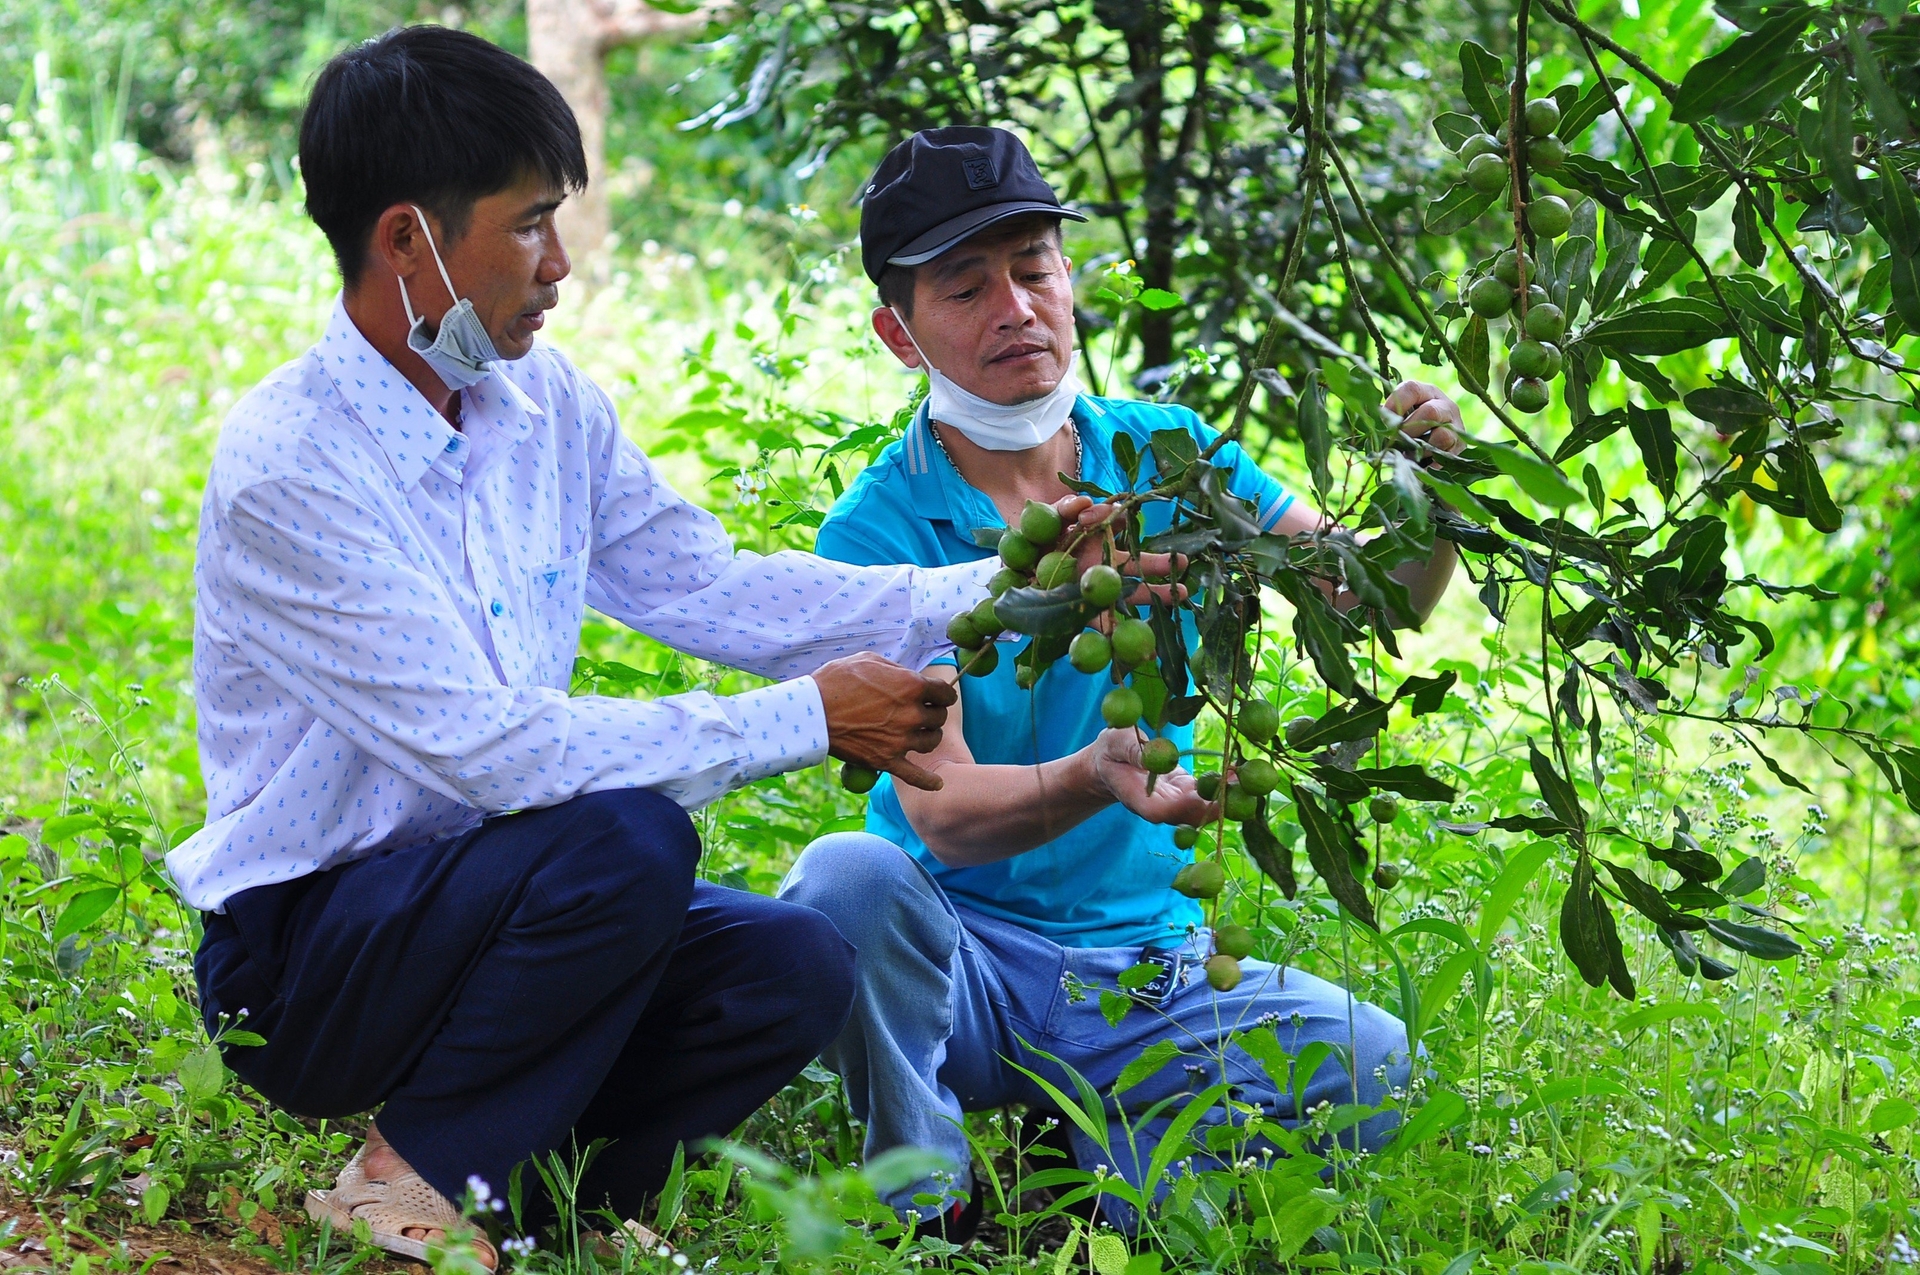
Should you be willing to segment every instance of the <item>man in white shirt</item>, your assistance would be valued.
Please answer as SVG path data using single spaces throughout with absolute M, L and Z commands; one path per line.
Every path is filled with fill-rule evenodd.
M 359 1156 L 308 1208 L 343 1229 L 364 1218 L 384 1246 L 418 1256 L 459 1219 L 448 1197 L 504 1192 L 516 1164 L 605 1138 L 579 1199 L 630 1216 L 663 1178 L 676 1147 L 728 1132 L 818 1053 L 847 1019 L 853 951 L 813 910 L 695 881 L 699 841 L 685 812 L 745 782 L 838 757 L 937 788 L 905 755 L 934 748 L 954 690 L 916 671 L 947 649 L 946 622 L 981 599 L 993 562 L 942 569 L 843 566 L 800 553 L 736 554 L 718 520 L 679 497 L 620 430 L 607 397 L 560 354 L 533 342 L 569 268 L 552 213 L 587 177 L 576 122 L 554 87 L 521 60 L 460 31 L 416 26 L 341 53 L 319 76 L 300 134 L 309 210 L 338 257 L 344 292 L 319 343 L 245 396 L 224 423 L 206 490 L 198 551 L 195 677 L 209 822 L 168 857 L 175 881 L 206 919 L 196 967 L 208 1029 L 254 1032 L 226 1049 L 231 1067 L 271 1100 L 305 1115 L 344 1118 L 384 1104 Z M 567 695 L 583 611 L 587 604 L 683 651 L 788 681 L 733 697 L 694 693 L 648 702 Z

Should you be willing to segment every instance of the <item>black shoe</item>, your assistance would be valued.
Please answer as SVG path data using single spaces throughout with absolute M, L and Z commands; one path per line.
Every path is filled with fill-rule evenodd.
M 964 1246 L 975 1237 L 983 1217 L 983 1196 L 976 1183 L 971 1198 L 953 1201 L 941 1212 L 931 1217 L 919 1219 L 913 1227 L 913 1239 L 937 1238 L 957 1246 Z

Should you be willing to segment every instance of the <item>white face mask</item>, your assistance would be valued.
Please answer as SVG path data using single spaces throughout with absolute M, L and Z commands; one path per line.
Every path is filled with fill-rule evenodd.
M 993 403 L 958 386 L 934 366 L 921 348 L 897 309 L 892 310 L 920 356 L 929 380 L 929 418 L 953 426 L 977 446 L 990 451 L 1024 451 L 1046 442 L 1066 424 L 1081 388 L 1073 372 L 1078 351 L 1070 351 L 1068 369 L 1051 393 L 1010 406 Z
M 404 279 L 399 280 L 403 303 L 410 322 L 408 346 L 428 364 L 448 388 L 457 391 L 478 383 L 489 371 L 487 365 L 500 357 L 469 299 L 458 297 L 435 244 L 423 211 L 413 206 L 450 296 L 455 296 L 455 304 L 443 315 L 432 338 L 426 333 L 427 315 L 414 316 Z

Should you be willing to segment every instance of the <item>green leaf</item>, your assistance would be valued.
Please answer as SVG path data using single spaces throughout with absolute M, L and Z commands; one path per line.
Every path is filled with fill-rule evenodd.
M 1423 222 L 1429 232 L 1436 235 L 1450 236 L 1470 225 L 1491 208 L 1499 198 L 1500 192 L 1483 193 L 1472 188 L 1463 181 L 1456 184 L 1428 203 L 1423 215 Z
M 1412 716 L 1419 717 L 1440 710 L 1447 694 L 1458 681 L 1458 674 L 1451 669 L 1434 676 L 1409 676 L 1400 683 L 1392 697 L 1392 702 L 1409 701 Z
M 1260 1219 L 1271 1233 L 1264 1246 L 1262 1256 L 1275 1263 L 1286 1263 L 1296 1256 L 1317 1231 L 1333 1219 L 1338 1211 L 1337 1206 L 1316 1191 L 1309 1191 L 1285 1201 L 1276 1208 L 1270 1208 L 1266 1217 Z
M 1762 927 L 1708 918 L 1706 922 L 1707 931 L 1722 943 L 1759 959 L 1773 961 L 1790 959 L 1803 953 L 1803 948 L 1793 938 L 1781 932 Z
M 1867 1122 L 1869 1131 L 1875 1134 L 1882 1134 L 1912 1124 L 1920 1115 L 1920 1110 L 1912 1101 L 1898 1097 L 1883 1097 L 1873 1107 L 1869 1113 Z
M 1307 373 L 1296 401 L 1296 425 L 1309 466 L 1313 486 L 1323 505 L 1331 488 L 1329 462 L 1331 443 L 1323 382 L 1320 370 L 1316 369 Z
M 172 1200 L 169 1188 L 160 1183 L 150 1183 L 141 1194 L 140 1203 L 141 1214 L 150 1226 L 159 1224 Z
M 1736 196 L 1733 213 L 1734 245 L 1740 257 L 1746 264 L 1757 268 L 1763 264 L 1767 253 L 1767 244 L 1760 225 L 1757 209 L 1744 188 Z
M 75 896 L 67 903 L 54 927 L 49 940 L 56 945 L 65 939 L 81 932 L 101 918 L 119 899 L 121 892 L 118 886 L 108 886 L 85 891 Z
M 1595 909 L 1597 895 L 1589 863 L 1583 855 L 1576 865 L 1571 882 L 1562 902 L 1560 921 L 1562 946 L 1588 986 L 1599 987 L 1605 980 L 1611 957 L 1604 946 Z
M 1641 453 L 1648 478 L 1667 500 L 1673 500 L 1678 474 L 1677 444 L 1673 433 L 1669 414 L 1664 408 L 1647 409 L 1629 401 L 1626 407 L 1628 428 Z
M 1330 360 L 1321 366 L 1322 379 L 1343 405 L 1343 417 L 1350 430 L 1364 434 L 1378 427 L 1383 394 L 1381 384 L 1375 377 L 1344 360 Z
M 1162 1039 L 1150 1045 L 1137 1057 L 1125 1065 L 1113 1083 L 1112 1092 L 1116 1099 L 1122 1094 L 1149 1079 L 1160 1071 L 1181 1052 L 1176 1041 Z M 1154 966 L 1155 973 L 1160 972 L 1159 967 Z
M 1624 290 L 1638 261 L 1639 245 L 1643 232 L 1628 219 L 1609 210 L 1604 225 L 1605 262 L 1597 279 L 1590 304 L 1595 315 L 1605 312 Z
M 1895 314 L 1911 329 L 1920 330 L 1920 256 L 1900 253 L 1896 250 L 1890 254 L 1890 299 Z
M 1075 633 L 1085 626 L 1086 608 L 1081 602 L 1077 580 L 1046 590 L 1028 586 L 1009 590 L 994 604 L 994 614 L 1010 631 L 1031 636 L 1058 636 Z
M 1571 107 L 1564 110 L 1560 122 L 1555 131 L 1558 137 L 1571 144 L 1602 115 L 1612 111 L 1617 87 L 1595 82 Z
M 1590 325 L 1582 334 L 1582 341 L 1611 352 L 1635 355 L 1662 356 L 1692 349 L 1725 335 L 1725 314 L 1714 305 L 1689 297 L 1673 297 L 1643 304 Z
M 1589 417 L 1574 428 L 1555 450 L 1553 458 L 1556 465 L 1561 464 L 1615 433 L 1626 423 L 1626 415 L 1623 411 L 1615 410 Z
M 1487 132 L 1494 132 L 1506 119 L 1508 106 L 1507 73 L 1501 59 L 1476 42 L 1469 40 L 1459 45 L 1459 58 L 1463 74 L 1463 93 L 1469 105 L 1480 118 Z
M 1516 1206 L 1520 1212 L 1528 1216 L 1536 1216 L 1571 1199 L 1578 1189 L 1578 1178 L 1571 1170 L 1561 1170 L 1537 1184 Z
M 1496 516 L 1482 504 L 1469 489 L 1437 476 L 1431 469 L 1422 467 L 1417 472 L 1419 479 L 1438 497 L 1462 515 L 1479 520 L 1483 524 L 1491 524 Z
M 1801 498 L 1808 523 L 1821 532 L 1830 534 L 1838 530 L 1842 524 L 1841 512 L 1833 500 L 1816 459 L 1803 439 L 1795 438 L 1780 454 L 1782 469 L 1782 487 Z
M 1378 929 L 1371 903 L 1364 888 L 1354 876 L 1352 866 L 1356 860 L 1364 861 L 1363 854 L 1345 823 L 1327 812 L 1312 793 L 1295 782 L 1291 790 L 1303 830 L 1310 860 L 1331 894 L 1345 909 L 1370 928 Z
M 1864 186 L 1858 175 L 1853 149 L 1853 97 L 1850 80 L 1838 66 L 1829 66 L 1821 86 L 1818 111 L 1803 111 L 1802 132 L 1810 135 L 1814 144 L 1809 153 L 1819 156 L 1833 193 L 1854 209 L 1863 208 L 1866 203 Z M 1827 220 L 1830 224 L 1838 219 L 1830 209 Z
M 60 845 L 72 840 L 82 833 L 102 827 L 99 817 L 92 814 L 54 815 L 44 821 L 40 835 L 42 844 L 50 847 Z
M 1549 758 L 1529 739 L 1529 766 L 1543 797 L 1552 811 L 1565 824 L 1575 829 L 1584 828 L 1585 814 L 1574 786 L 1557 772 Z
M 1892 789 L 1904 797 L 1910 810 L 1920 815 L 1920 750 L 1901 746 L 1865 744 L 1863 748 L 1879 767 Z
M 1584 153 L 1575 153 L 1567 158 L 1562 168 L 1556 175 L 1561 184 L 1573 186 L 1584 191 L 1617 214 L 1640 223 L 1643 230 L 1650 221 L 1641 214 L 1629 214 L 1627 200 L 1638 195 L 1640 189 L 1634 179 L 1613 163 Z
M 1103 1231 L 1091 1235 L 1088 1240 L 1089 1261 L 1096 1275 L 1125 1275 L 1130 1254 L 1125 1238 L 1110 1231 Z
M 186 1056 L 179 1065 L 177 1073 L 189 1109 L 219 1094 L 226 1082 L 226 1069 L 218 1048 L 210 1045 Z
M 1291 846 L 1277 838 L 1263 818 L 1258 817 L 1241 822 L 1242 843 L 1248 854 L 1289 901 L 1297 897 L 1298 887 Z
M 1878 225 L 1889 244 L 1897 253 L 1912 256 L 1920 252 L 1920 212 L 1904 172 L 1882 154 L 1879 163 L 1881 178 L 1878 187 L 1880 198 L 1876 201 L 1879 207 Z
M 1765 116 L 1806 75 L 1811 59 L 1796 50 L 1811 15 L 1806 5 L 1795 4 L 1774 16 L 1754 31 L 1740 36 L 1723 49 L 1693 65 L 1683 77 L 1670 112 L 1676 122 L 1694 123 L 1715 115 L 1727 128 L 1743 127 Z M 1797 66 L 1799 79 L 1789 79 Z
M 1457 152 L 1468 138 L 1484 131 L 1480 122 L 1472 116 L 1452 111 L 1439 114 L 1433 121 L 1434 131 L 1442 143 L 1448 150 Z
M 1623 1035 L 1632 1033 L 1647 1027 L 1684 1018 L 1713 1022 L 1724 1022 L 1725 1014 L 1719 1007 L 1710 1003 L 1694 1002 L 1674 1002 L 1642 1008 L 1624 1015 L 1612 1028 Z
M 1900 142 L 1906 140 L 1910 127 L 1908 114 L 1899 97 L 1889 85 L 1878 58 L 1873 51 L 1865 32 L 1858 26 L 1850 25 L 1846 36 L 1852 57 L 1854 77 L 1866 101 L 1876 129 L 1884 140 Z
M 1683 404 L 1691 414 L 1716 426 L 1722 433 L 1736 435 L 1772 416 L 1772 408 L 1766 398 L 1753 390 L 1732 381 L 1720 385 L 1692 391 L 1683 396 Z
M 1484 388 L 1489 385 L 1490 355 L 1490 341 L 1487 320 L 1476 314 L 1469 317 L 1456 346 L 1460 370 L 1469 386 Z
M 1384 727 L 1391 707 L 1390 702 L 1367 699 L 1356 699 L 1327 711 L 1299 736 L 1288 738 L 1289 747 L 1298 752 L 1309 753 L 1339 743 L 1372 738 Z
M 1512 909 L 1529 887 L 1533 878 L 1555 849 L 1553 842 L 1535 841 L 1510 856 L 1505 867 L 1482 901 L 1478 937 L 1482 945 L 1490 944 L 1497 935 Z
M 1646 882 L 1629 868 L 1603 859 L 1602 864 L 1608 871 L 1625 902 L 1657 925 L 1678 930 L 1697 930 L 1703 928 L 1704 922 L 1699 918 L 1678 912 L 1660 892 Z
M 1188 429 L 1156 429 L 1150 434 L 1149 443 L 1160 472 L 1165 475 L 1175 475 L 1198 460 L 1199 446 L 1195 436 Z
M 1591 897 L 1600 932 L 1602 947 L 1608 960 L 1606 980 L 1622 998 L 1631 1001 L 1636 998 L 1637 990 L 1612 914 L 1603 894 L 1596 889 Z
M 1727 896 L 1737 898 L 1751 894 L 1764 885 L 1766 873 L 1764 861 L 1757 856 L 1750 856 L 1727 875 L 1720 888 L 1720 892 Z
M 1429 774 L 1422 766 L 1415 764 L 1403 764 L 1389 767 L 1356 770 L 1355 776 L 1373 788 L 1395 792 L 1412 800 L 1446 802 L 1452 802 L 1458 794 L 1453 786 Z
M 1400 1154 L 1419 1146 L 1458 1125 L 1467 1115 L 1467 1102 L 1459 1095 L 1445 1089 L 1433 1093 L 1421 1107 L 1399 1127 L 1386 1151 L 1389 1155 Z
M 1557 468 L 1520 449 L 1493 442 L 1477 442 L 1470 450 L 1471 458 L 1493 464 L 1516 483 L 1527 495 L 1542 504 L 1555 508 L 1564 508 L 1581 500 L 1580 493 Z
M 1301 572 L 1286 569 L 1272 577 L 1275 586 L 1294 607 L 1294 631 L 1297 640 L 1314 664 L 1319 676 L 1328 686 L 1344 695 L 1353 696 L 1358 688 L 1350 657 L 1345 645 L 1351 627 L 1334 609 L 1320 589 Z
M 1143 290 L 1136 299 L 1141 306 L 1150 311 L 1164 311 L 1184 305 L 1184 301 L 1178 294 L 1159 288 L 1150 287 Z

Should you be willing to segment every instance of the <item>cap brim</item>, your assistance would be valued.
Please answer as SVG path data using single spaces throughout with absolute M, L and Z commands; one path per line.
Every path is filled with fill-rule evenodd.
M 1015 201 L 971 210 L 947 221 L 922 234 L 887 259 L 888 265 L 915 266 L 930 261 L 993 224 L 1020 215 L 1040 214 L 1083 222 L 1089 220 L 1085 215 L 1057 204 L 1034 201 Z

